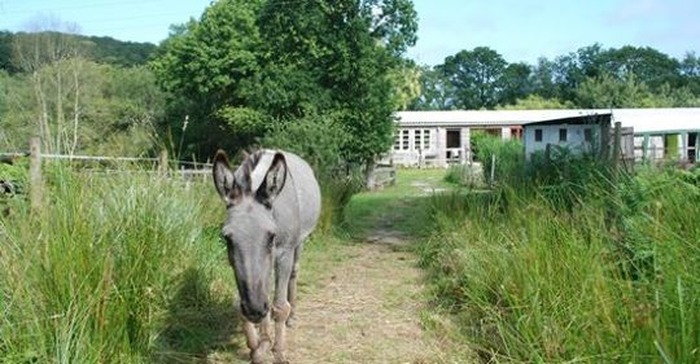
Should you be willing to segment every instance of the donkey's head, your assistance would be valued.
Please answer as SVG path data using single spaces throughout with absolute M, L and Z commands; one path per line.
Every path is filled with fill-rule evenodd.
M 222 235 L 226 241 L 229 261 L 233 268 L 241 302 L 242 313 L 250 321 L 256 323 L 261 321 L 269 311 L 269 289 L 272 267 L 273 253 L 277 232 L 277 225 L 273 216 L 272 203 L 284 186 L 287 173 L 287 166 L 283 153 L 258 152 L 250 156 L 246 155 L 242 164 L 235 172 L 231 170 L 226 152 L 218 151 L 214 160 L 213 175 L 216 188 L 227 207 L 227 217 L 222 229 Z

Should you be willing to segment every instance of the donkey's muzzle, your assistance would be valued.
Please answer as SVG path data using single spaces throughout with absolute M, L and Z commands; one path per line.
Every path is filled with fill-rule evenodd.
M 249 302 L 243 301 L 241 303 L 241 311 L 244 317 L 249 321 L 256 324 L 261 322 L 264 317 L 268 314 L 269 310 L 269 305 L 266 301 L 261 304 L 253 305 Z

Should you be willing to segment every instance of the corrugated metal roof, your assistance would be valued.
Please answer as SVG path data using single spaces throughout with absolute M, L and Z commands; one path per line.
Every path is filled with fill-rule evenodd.
M 635 133 L 649 133 L 682 130 L 700 130 L 700 108 L 650 108 L 640 109 L 591 109 L 537 110 L 465 110 L 443 111 L 403 111 L 396 114 L 399 125 L 412 126 L 480 127 L 513 126 L 554 119 L 561 119 L 587 115 L 613 113 L 613 122 L 620 121 L 623 127 L 633 127 Z

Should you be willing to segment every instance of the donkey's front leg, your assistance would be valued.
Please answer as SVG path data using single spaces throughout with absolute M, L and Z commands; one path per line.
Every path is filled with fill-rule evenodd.
M 251 348 L 251 360 L 253 364 L 260 364 L 264 362 L 265 355 L 270 348 L 271 341 L 269 331 L 270 333 L 270 316 L 268 313 L 263 319 L 259 326 L 259 337 L 257 345 L 255 348 Z M 253 331 L 255 331 L 255 327 L 253 327 Z M 247 330 L 246 333 L 247 336 Z
M 264 362 L 264 355 L 269 350 L 271 341 L 270 336 L 270 315 L 268 314 L 262 321 L 259 326 L 259 332 L 255 324 L 246 319 L 239 310 L 240 316 L 243 322 L 243 329 L 246 339 L 246 344 L 250 351 L 250 358 L 252 363 L 256 364 L 260 364 Z
M 291 306 L 288 300 L 288 286 L 294 262 L 293 253 L 284 251 L 279 253 L 276 260 L 275 291 L 274 301 L 272 311 L 272 315 L 275 322 L 275 341 L 272 350 L 275 364 L 283 364 L 288 363 L 285 356 L 286 342 L 286 322 L 291 310 Z

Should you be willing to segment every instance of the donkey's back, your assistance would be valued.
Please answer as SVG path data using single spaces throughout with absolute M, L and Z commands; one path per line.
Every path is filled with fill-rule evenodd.
M 299 230 L 299 239 L 302 243 L 306 237 L 311 234 L 316 225 L 320 215 L 321 205 L 321 195 L 319 185 L 312 169 L 304 160 L 295 154 L 288 152 L 283 152 L 288 165 L 288 178 L 293 182 L 285 187 L 292 188 L 295 194 L 297 219 Z M 291 202 L 280 199 L 274 202 L 282 204 Z M 273 151 L 265 150 L 264 153 L 276 153 Z M 273 204 L 273 208 L 278 207 Z

